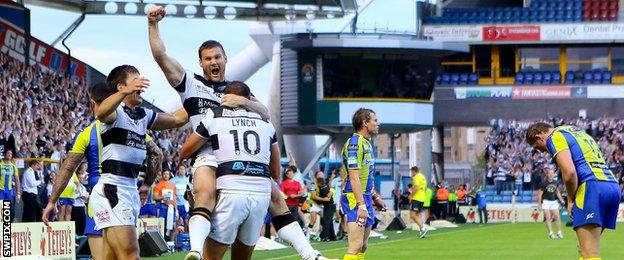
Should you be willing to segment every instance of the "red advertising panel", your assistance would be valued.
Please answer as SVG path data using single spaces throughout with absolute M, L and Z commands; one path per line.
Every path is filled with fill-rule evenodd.
M 30 65 L 38 64 L 45 69 L 50 69 L 58 72 L 63 73 L 67 70 L 68 58 L 66 54 L 43 42 L 31 36 L 31 42 L 28 51 L 29 51 Z M 24 62 L 25 58 L 26 44 L 26 37 L 22 31 L 3 21 L 0 21 L 0 51 L 5 54 L 13 58 Z M 72 58 L 70 65 L 70 74 L 83 79 L 86 75 L 86 65 L 78 60 Z
M 540 26 L 536 25 L 519 25 L 515 26 L 483 26 L 483 41 L 540 41 Z
M 514 87 L 512 91 L 512 99 L 570 99 L 572 94 L 571 88 L 568 86 L 533 86 L 529 87 Z

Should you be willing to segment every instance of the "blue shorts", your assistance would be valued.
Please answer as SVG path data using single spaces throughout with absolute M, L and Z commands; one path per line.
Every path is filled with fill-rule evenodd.
M 178 213 L 181 218 L 185 220 L 187 220 L 189 218 L 188 211 L 187 213 L 186 209 L 184 205 L 179 205 L 177 207 L 178 209 Z
M 74 202 L 74 199 L 72 198 L 60 198 L 59 200 L 59 204 L 62 205 L 68 205 L 73 206 Z
M 102 230 L 96 230 L 95 227 L 95 222 L 93 216 L 93 212 L 88 203 L 87 205 L 87 213 L 85 217 L 85 227 L 84 234 L 87 235 L 102 236 Z
M 349 192 L 341 194 L 340 204 L 342 210 L 346 216 L 347 222 L 357 222 L 357 202 L 353 193 Z M 368 213 L 368 217 L 366 222 L 365 227 L 372 227 L 375 221 L 374 211 L 373 204 L 373 200 L 371 195 L 363 195 L 365 203 Z
M 264 219 L 264 223 L 265 225 L 270 224 L 272 220 L 272 215 L 271 217 L 270 213 L 267 213 Z
M 151 216 L 155 217 L 157 216 L 157 212 L 155 204 L 149 203 L 141 207 L 140 210 L 139 216 Z
M 5 191 L 6 190 L 0 190 L 0 200 L 13 200 L 14 196 L 14 192 L 13 190 L 9 190 Z
M 611 229 L 615 229 L 620 199 L 620 188 L 616 182 L 592 181 L 588 181 L 580 185 L 577 190 L 573 211 L 573 225 L 574 229 L 584 225 L 592 224 L 596 224 L 604 228 Z

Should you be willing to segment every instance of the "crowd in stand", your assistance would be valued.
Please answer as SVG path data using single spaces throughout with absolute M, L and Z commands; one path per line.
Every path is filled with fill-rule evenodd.
M 502 190 L 535 190 L 539 184 L 544 178 L 546 169 L 552 167 L 550 155 L 531 148 L 525 141 L 525 130 L 533 121 L 499 120 L 491 121 L 491 130 L 487 138 L 487 144 L 485 155 L 487 162 L 486 180 L 489 185 L 494 184 L 498 193 Z M 574 125 L 584 130 L 596 140 L 604 154 L 607 163 L 624 189 L 624 118 L 609 118 L 587 119 L 583 118 L 567 119 L 554 117 L 544 121 L 554 126 L 567 125 Z

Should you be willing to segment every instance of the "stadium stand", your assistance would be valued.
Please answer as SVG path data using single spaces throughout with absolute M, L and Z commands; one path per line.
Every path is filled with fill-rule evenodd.
M 617 16 L 619 8 L 619 2 L 616 0 L 532 0 L 530 7 L 510 7 L 488 8 L 444 8 L 442 16 L 436 17 L 430 17 L 424 20 L 424 24 L 499 24 L 522 23 L 572 23 L 586 21 L 610 21 L 617 20 Z

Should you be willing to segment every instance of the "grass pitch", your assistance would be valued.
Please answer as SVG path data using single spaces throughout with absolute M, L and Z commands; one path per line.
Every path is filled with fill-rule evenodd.
M 393 260 L 406 259 L 578 259 L 576 236 L 571 227 L 564 227 L 564 238 L 553 240 L 548 238 L 545 225 L 541 223 L 520 223 L 518 224 L 490 224 L 486 225 L 472 224 L 462 225 L 458 228 L 441 229 L 430 232 L 427 238 L 419 240 L 417 231 L 406 230 L 399 234 L 390 231 L 382 232 L 390 238 L 384 240 L 371 238 L 365 259 L 389 259 Z M 621 241 L 624 241 L 624 232 L 618 231 L 606 230 L 602 237 L 601 252 L 602 259 L 622 259 L 624 254 L 621 248 Z M 346 249 L 346 241 L 337 241 L 335 242 L 312 243 L 314 247 L 328 257 L 341 259 Z M 300 259 L 293 248 L 277 250 L 254 252 L 253 259 Z M 174 253 L 155 258 L 146 258 L 144 259 L 174 260 L 183 259 L 185 253 Z M 229 259 L 228 253 L 223 259 Z

